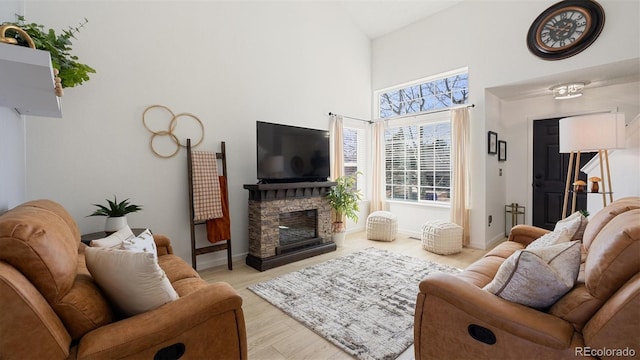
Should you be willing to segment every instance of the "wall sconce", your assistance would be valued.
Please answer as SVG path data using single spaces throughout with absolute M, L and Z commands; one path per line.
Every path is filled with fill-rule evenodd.
M 587 83 L 585 82 L 577 82 L 575 83 L 563 84 L 554 86 L 549 89 L 553 91 L 554 97 L 556 100 L 567 99 L 578 97 L 583 95 L 582 91 Z

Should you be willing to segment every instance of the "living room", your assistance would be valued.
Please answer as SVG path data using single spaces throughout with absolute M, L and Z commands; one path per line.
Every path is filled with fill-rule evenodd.
M 195 113 L 205 124 L 205 138 L 199 149 L 217 151 L 222 140 L 228 145 L 229 195 L 235 261 L 243 261 L 248 251 L 247 193 L 241 185 L 255 183 L 255 121 L 263 121 L 323 129 L 329 127 L 329 111 L 360 119 L 374 119 L 375 91 L 462 68 L 468 68 L 471 125 L 472 169 L 470 247 L 486 250 L 504 239 L 504 204 L 519 203 L 531 208 L 530 151 L 533 142 L 530 127 L 533 120 L 613 110 L 625 113 L 628 124 L 640 113 L 638 66 L 640 55 L 639 4 L 635 1 L 599 0 L 606 13 L 606 23 L 598 39 L 581 54 L 553 62 L 536 57 L 527 49 L 526 34 L 534 19 L 555 1 L 461 1 L 438 13 L 393 32 L 373 39 L 367 37 L 338 2 L 192 2 L 142 1 L 138 2 L 40 1 L 21 0 L 0 3 L 0 21 L 14 21 L 16 13 L 57 30 L 89 20 L 73 41 L 74 54 L 97 70 L 83 86 L 64 90 L 62 119 L 22 116 L 9 108 L 0 108 L 0 155 L 3 177 L 0 189 L 0 213 L 30 199 L 49 198 L 63 204 L 77 222 L 82 234 L 102 229 L 104 220 L 87 216 L 95 204 L 115 195 L 128 198 L 145 208 L 129 217 L 130 225 L 148 227 L 171 238 L 177 255 L 186 260 L 190 257 L 186 161 L 185 150 L 168 159 L 157 157 L 149 147 L 150 136 L 142 124 L 142 112 L 150 105 L 163 104 L 177 113 Z M 390 202 L 390 210 L 398 215 L 400 232 L 415 234 L 427 218 L 448 216 L 448 208 Z M 638 195 L 639 171 L 637 161 L 625 169 L 631 176 L 614 176 L 615 197 Z M 555 101 L 549 87 L 569 81 L 590 81 L 581 98 Z M 493 131 L 508 143 L 508 157 L 505 163 L 486 153 L 487 131 Z M 212 267 L 225 263 L 224 254 L 214 254 L 204 263 Z M 347 225 L 350 233 L 364 230 L 364 221 Z M 365 189 L 371 190 L 370 169 L 364 168 Z M 370 193 L 366 193 L 360 218 L 366 218 Z M 365 126 L 363 122 L 344 120 L 351 126 Z M 631 74 L 618 72 L 626 68 L 636 69 Z M 620 164 L 612 163 L 612 171 L 620 171 Z

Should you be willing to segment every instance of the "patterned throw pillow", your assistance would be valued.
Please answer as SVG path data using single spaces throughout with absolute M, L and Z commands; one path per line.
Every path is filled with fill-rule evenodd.
M 126 226 L 121 229 L 104 238 L 100 239 L 93 240 L 89 243 L 91 247 L 119 247 L 124 240 L 130 239 L 135 237 L 135 236 L 129 226 Z
M 573 287 L 578 275 L 580 264 L 581 242 L 573 241 L 540 248 L 518 250 L 503 262 L 494 278 L 484 289 L 506 300 L 542 310 L 552 305 Z
M 530 243 L 526 248 L 528 249 L 532 249 L 545 247 L 565 242 L 571 241 L 571 235 L 570 230 L 566 229 L 561 229 L 557 231 L 550 232 L 544 235 Z
M 126 250 L 136 252 L 144 252 L 153 254 L 154 259 L 157 261 L 157 247 L 154 240 L 150 230 L 146 228 L 141 234 L 136 237 L 130 237 L 123 240 L 120 247 L 122 250 Z
M 576 240 L 582 240 L 583 234 L 588 221 L 586 217 L 583 216 L 579 211 L 572 214 L 568 217 L 557 222 L 554 228 L 554 231 L 562 230 L 563 229 L 567 229 L 571 236 L 571 241 Z

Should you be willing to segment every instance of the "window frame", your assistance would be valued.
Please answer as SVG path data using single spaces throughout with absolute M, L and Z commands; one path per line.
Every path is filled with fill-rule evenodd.
M 357 121 L 351 121 L 347 119 L 343 119 L 343 135 L 345 129 L 351 129 L 356 130 L 358 144 L 356 149 L 357 153 L 356 168 L 356 172 L 360 172 L 362 174 L 366 173 L 366 169 L 368 158 L 368 153 L 367 128 L 365 123 Z M 366 194 L 366 183 L 363 175 L 358 175 L 356 185 L 361 194 Z M 346 168 L 348 164 L 345 160 L 343 155 L 343 170 L 346 175 Z M 343 140 L 343 148 L 344 146 L 344 138 Z
M 468 105 L 469 101 L 469 72 L 467 67 L 464 67 L 450 71 L 404 83 L 378 90 L 374 92 L 373 106 L 376 119 L 381 119 L 386 120 L 401 117 L 412 116 L 420 114 L 426 114 L 432 112 L 445 111 L 453 109 L 460 106 Z M 467 74 L 467 96 L 464 103 L 454 104 L 452 103 L 448 106 L 434 108 L 421 111 L 407 112 L 390 116 L 382 116 L 381 111 L 381 96 L 385 94 L 411 88 L 418 88 L 435 84 L 442 80 L 462 74 Z M 413 103 L 423 98 L 414 98 L 408 103 Z M 454 92 L 453 88 L 451 93 Z
M 469 102 L 469 72 L 467 67 L 423 78 L 413 81 L 381 89 L 374 92 L 374 98 L 373 102 L 375 117 L 381 121 L 385 121 L 387 126 L 385 128 L 394 128 L 404 126 L 418 126 L 418 133 L 420 126 L 445 122 L 449 124 L 449 145 L 452 141 L 452 132 L 451 125 L 450 110 L 464 106 L 468 106 Z M 382 105 L 380 99 L 383 94 L 411 87 L 421 86 L 461 74 L 466 74 L 467 78 L 467 95 L 464 103 L 458 104 L 452 104 L 448 107 L 443 107 L 421 111 L 398 114 L 381 118 L 381 109 Z M 387 197 L 387 189 L 388 183 L 386 154 L 387 141 L 385 138 L 384 143 L 385 152 L 384 179 L 385 201 L 411 205 L 416 205 L 442 207 L 451 207 L 450 201 L 453 190 L 451 182 L 452 182 L 454 170 L 452 166 L 451 147 L 449 153 L 449 184 L 448 191 L 449 197 L 448 201 L 432 200 L 420 200 L 420 170 L 416 171 L 418 175 L 418 196 L 418 200 L 402 199 L 396 199 Z M 420 141 L 420 133 L 417 140 Z
M 385 164 L 384 175 L 385 201 L 405 204 L 426 205 L 431 206 L 450 207 L 450 201 L 452 189 L 451 184 L 451 180 L 453 175 L 453 171 L 451 159 L 451 147 L 449 153 L 449 172 L 450 183 L 448 188 L 449 197 L 449 201 L 435 200 L 426 200 L 420 199 L 420 191 L 422 187 L 420 173 L 420 157 L 418 157 L 417 169 L 415 171 L 417 180 L 417 184 L 404 186 L 413 186 L 417 187 L 418 195 L 416 200 L 406 199 L 391 198 L 387 196 L 387 189 L 389 185 L 394 186 L 388 183 L 388 171 L 386 166 L 387 162 L 387 153 L 386 149 L 387 145 L 387 141 L 385 138 Z M 438 112 L 436 113 L 429 113 L 417 115 L 410 118 L 405 117 L 393 120 L 393 119 L 386 120 L 388 124 L 386 128 L 393 128 L 413 126 L 417 126 L 418 133 L 417 140 L 420 141 L 420 127 L 439 124 L 449 124 L 449 135 L 451 136 L 451 120 L 449 112 Z M 452 139 L 449 136 L 449 145 Z M 417 151 L 420 151 L 419 146 Z

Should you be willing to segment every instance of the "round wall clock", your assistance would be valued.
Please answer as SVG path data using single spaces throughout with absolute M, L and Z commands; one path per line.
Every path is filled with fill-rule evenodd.
M 603 28 L 605 20 L 604 10 L 601 5 L 592 0 L 564 0 L 553 5 L 540 14 L 531 25 L 527 35 L 527 46 L 534 55 L 546 60 L 560 60 L 577 54 L 592 44 L 600 34 Z

